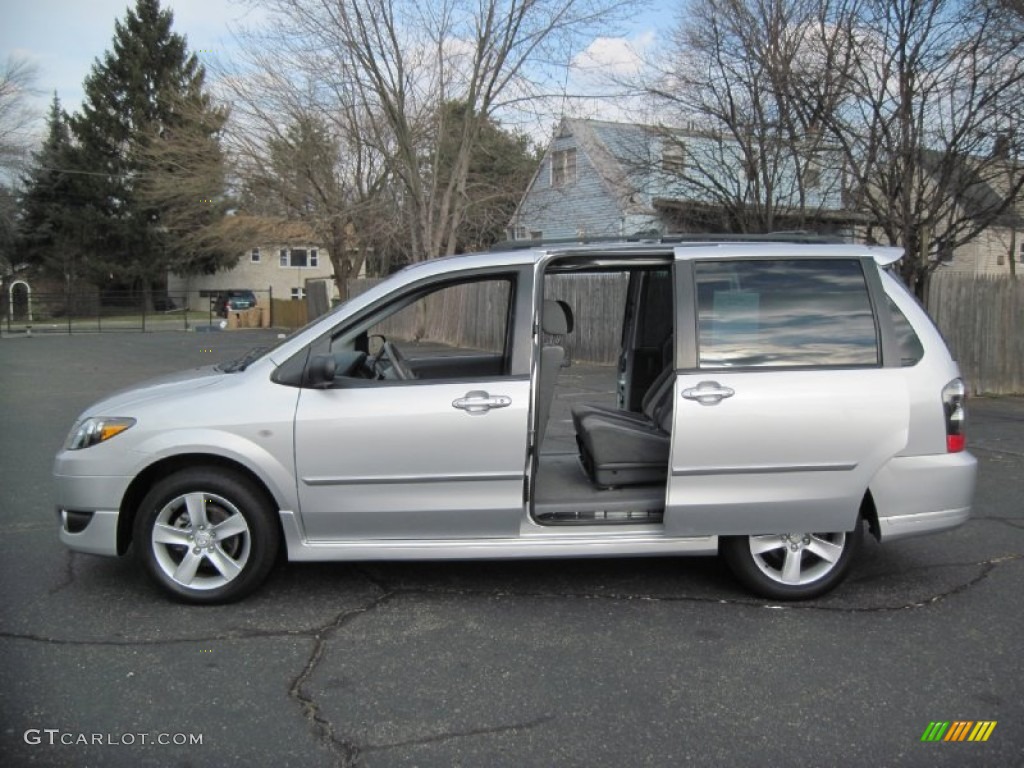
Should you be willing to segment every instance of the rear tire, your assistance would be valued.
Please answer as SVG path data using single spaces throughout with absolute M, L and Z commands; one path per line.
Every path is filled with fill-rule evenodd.
M 280 545 L 280 534 L 271 506 L 249 480 L 234 473 L 205 468 L 181 470 L 157 482 L 143 499 L 134 523 L 134 544 L 137 556 L 156 583 L 177 600 L 197 604 L 214 604 L 231 602 L 247 596 L 264 581 L 274 564 Z
M 851 532 L 782 534 L 730 537 L 721 539 L 720 550 L 726 562 L 738 580 L 751 591 L 763 597 L 779 600 L 799 600 L 815 598 L 829 592 L 846 578 L 863 538 L 863 525 L 859 519 L 856 526 Z

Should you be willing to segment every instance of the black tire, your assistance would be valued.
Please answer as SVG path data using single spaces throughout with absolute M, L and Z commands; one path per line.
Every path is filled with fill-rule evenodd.
M 267 577 L 275 562 L 280 546 L 280 535 L 273 508 L 248 479 L 231 472 L 212 468 L 196 468 L 179 471 L 155 483 L 141 503 L 134 523 L 133 538 L 136 555 L 155 582 L 177 600 L 195 604 L 220 604 L 239 600 L 254 591 Z M 193 513 L 200 520 L 197 527 L 192 520 Z
M 736 578 L 749 590 L 760 596 L 776 600 L 800 600 L 816 598 L 832 590 L 846 578 L 863 538 L 863 526 L 860 520 L 851 532 L 824 534 L 820 533 L 725 537 L 720 542 L 720 552 Z M 818 553 L 827 553 L 825 558 Z

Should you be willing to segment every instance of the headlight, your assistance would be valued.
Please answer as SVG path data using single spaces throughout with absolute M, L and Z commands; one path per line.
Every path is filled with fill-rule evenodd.
M 105 441 L 125 431 L 136 423 L 136 419 L 116 417 L 106 418 L 91 417 L 85 419 L 74 427 L 65 444 L 66 450 L 76 450 L 86 448 Z

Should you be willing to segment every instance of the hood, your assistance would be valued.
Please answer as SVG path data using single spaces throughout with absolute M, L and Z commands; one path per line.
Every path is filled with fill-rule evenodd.
M 108 397 L 95 403 L 84 411 L 83 416 L 132 416 L 131 409 L 145 402 L 157 399 L 170 398 L 220 384 L 227 378 L 238 377 L 238 373 L 225 373 L 216 369 L 214 365 L 210 365 L 178 372 L 155 378 L 119 391 Z

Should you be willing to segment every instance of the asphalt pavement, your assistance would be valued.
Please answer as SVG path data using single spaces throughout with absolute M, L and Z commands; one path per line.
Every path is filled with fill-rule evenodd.
M 851 576 L 836 592 L 810 603 L 779 605 L 747 596 L 716 558 L 282 565 L 258 593 L 238 605 L 192 608 L 168 601 L 150 584 L 133 558 L 111 559 L 70 553 L 57 541 L 50 477 L 52 459 L 79 411 L 108 392 L 165 372 L 230 358 L 275 336 L 265 331 L 6 337 L 0 345 L 0 761 L 5 766 L 645 766 L 1022 766 L 1024 758 L 1024 399 L 971 400 L 969 446 L 982 463 L 974 518 L 953 532 L 880 546 L 868 537 Z M 553 418 L 564 430 L 568 404 L 586 392 L 611 398 L 608 370 L 579 365 L 567 369 Z M 922 742 L 923 733 L 933 721 L 996 721 L 986 742 Z

